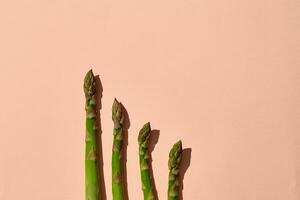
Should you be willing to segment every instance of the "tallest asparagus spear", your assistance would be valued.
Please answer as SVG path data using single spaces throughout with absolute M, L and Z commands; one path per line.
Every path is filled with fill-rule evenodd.
M 114 124 L 113 137 L 112 159 L 112 188 L 113 200 L 123 200 L 125 199 L 124 194 L 123 175 L 122 162 L 122 158 L 123 134 L 123 127 L 124 121 L 123 108 L 122 104 L 115 99 L 112 108 L 112 119 Z
M 98 147 L 97 140 L 96 115 L 96 84 L 94 75 L 91 69 L 86 75 L 84 81 L 84 89 L 86 101 L 85 105 L 86 115 L 86 136 L 85 141 L 86 145 L 85 154 L 85 194 L 86 192 L 85 199 L 88 200 L 100 200 L 99 187 L 98 160 L 97 151 Z

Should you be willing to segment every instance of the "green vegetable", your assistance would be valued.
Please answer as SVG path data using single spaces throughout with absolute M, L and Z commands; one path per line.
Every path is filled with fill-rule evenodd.
M 182 153 L 182 142 L 179 140 L 176 144 L 175 143 L 170 151 L 168 165 L 169 169 L 168 188 L 168 200 L 179 200 L 179 170 Z
M 96 114 L 96 85 L 95 78 L 91 69 L 86 75 L 84 81 L 84 90 L 86 102 L 85 101 L 86 119 L 86 132 L 85 141 L 86 145 L 85 150 L 85 194 L 86 192 L 85 200 L 100 200 L 99 189 L 99 184 L 98 163 L 98 159 L 97 152 L 98 148 L 97 139 Z
M 150 156 L 148 151 L 148 147 L 151 129 L 150 124 L 148 121 L 142 128 L 139 133 L 138 139 L 139 147 L 139 155 L 140 169 L 142 185 L 143 195 L 144 193 L 144 200 L 154 200 L 155 198 L 154 193 L 154 189 L 153 178 L 150 169 L 150 165 L 149 160 Z
M 122 158 L 123 135 L 123 125 L 124 121 L 123 108 L 122 104 L 115 99 L 112 108 L 112 119 L 114 124 L 113 137 L 112 158 L 112 188 L 113 200 L 125 200 L 124 189 L 123 177 Z

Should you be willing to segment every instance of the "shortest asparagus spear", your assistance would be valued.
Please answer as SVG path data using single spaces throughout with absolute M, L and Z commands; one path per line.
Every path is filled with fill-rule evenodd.
M 179 200 L 179 170 L 182 153 L 182 143 L 180 139 L 176 144 L 175 143 L 170 151 L 168 164 L 169 170 L 168 189 L 168 200 Z
M 154 192 L 154 188 L 152 175 L 150 169 L 150 161 L 149 163 L 150 156 L 148 150 L 151 128 L 150 124 L 148 121 L 142 128 L 139 133 L 138 139 L 139 147 L 139 153 L 140 169 L 142 185 L 142 188 L 144 196 L 144 200 L 153 200 L 155 199 Z

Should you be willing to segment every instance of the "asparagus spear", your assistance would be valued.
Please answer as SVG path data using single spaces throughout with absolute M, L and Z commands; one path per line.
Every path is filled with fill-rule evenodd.
M 84 90 L 86 102 L 85 101 L 86 119 L 86 136 L 85 141 L 86 145 L 85 150 L 85 194 L 86 192 L 85 199 L 88 200 L 100 200 L 99 189 L 98 161 L 97 151 L 98 147 L 97 140 L 96 114 L 96 84 L 93 72 L 90 69 L 86 75 L 84 81 Z
M 139 147 L 139 155 L 140 169 L 142 185 L 142 188 L 144 196 L 144 200 L 153 200 L 155 199 L 154 192 L 153 178 L 151 173 L 150 170 L 150 165 L 149 161 L 150 155 L 149 157 L 148 147 L 151 129 L 150 123 L 148 121 L 142 128 L 139 133 L 138 139 Z
M 124 200 L 125 198 L 124 194 L 123 175 L 122 163 L 122 159 L 121 154 L 122 156 L 123 136 L 123 125 L 124 121 L 123 108 L 122 104 L 115 99 L 112 108 L 112 119 L 114 124 L 113 137 L 112 159 L 112 188 L 113 200 Z
M 179 200 L 179 170 L 181 158 L 182 150 L 182 143 L 180 139 L 176 144 L 175 143 L 170 151 L 169 156 L 168 166 L 169 168 L 168 190 L 168 200 Z

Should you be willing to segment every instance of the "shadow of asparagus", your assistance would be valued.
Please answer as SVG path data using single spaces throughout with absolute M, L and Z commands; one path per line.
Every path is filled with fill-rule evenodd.
M 122 105 L 124 117 L 123 135 L 123 140 L 122 157 L 122 163 L 123 177 L 123 181 L 122 179 L 124 186 L 124 194 L 125 200 L 129 200 L 128 191 L 127 174 L 127 155 L 128 137 L 128 130 L 130 127 L 130 119 L 127 111 L 123 104 Z
M 104 175 L 103 166 L 104 165 L 103 160 L 102 138 L 101 117 L 100 111 L 102 107 L 102 100 L 101 102 L 102 97 L 103 89 L 101 81 L 99 77 L 99 75 L 97 75 L 96 77 L 95 75 L 96 87 L 96 114 L 96 124 L 98 128 L 97 134 L 98 138 L 97 140 L 98 142 L 98 150 L 97 148 L 98 156 L 98 169 L 100 188 L 100 194 L 101 200 L 107 200 L 105 183 L 104 179 Z
M 192 148 L 184 148 L 182 152 L 182 156 L 180 165 L 179 180 L 179 199 L 182 200 L 183 200 L 183 192 L 184 186 L 183 182 L 185 174 L 190 165 L 191 161 L 191 156 Z
M 153 173 L 152 162 L 152 157 L 151 153 L 152 153 L 154 149 L 156 144 L 158 143 L 160 132 L 160 130 L 157 130 L 155 129 L 151 131 L 148 150 L 149 151 L 150 159 L 149 158 L 150 162 L 149 164 L 150 166 L 150 173 L 152 178 L 152 182 L 154 195 L 154 199 L 157 200 L 158 200 L 158 194 L 156 188 L 155 182 L 155 178 Z

